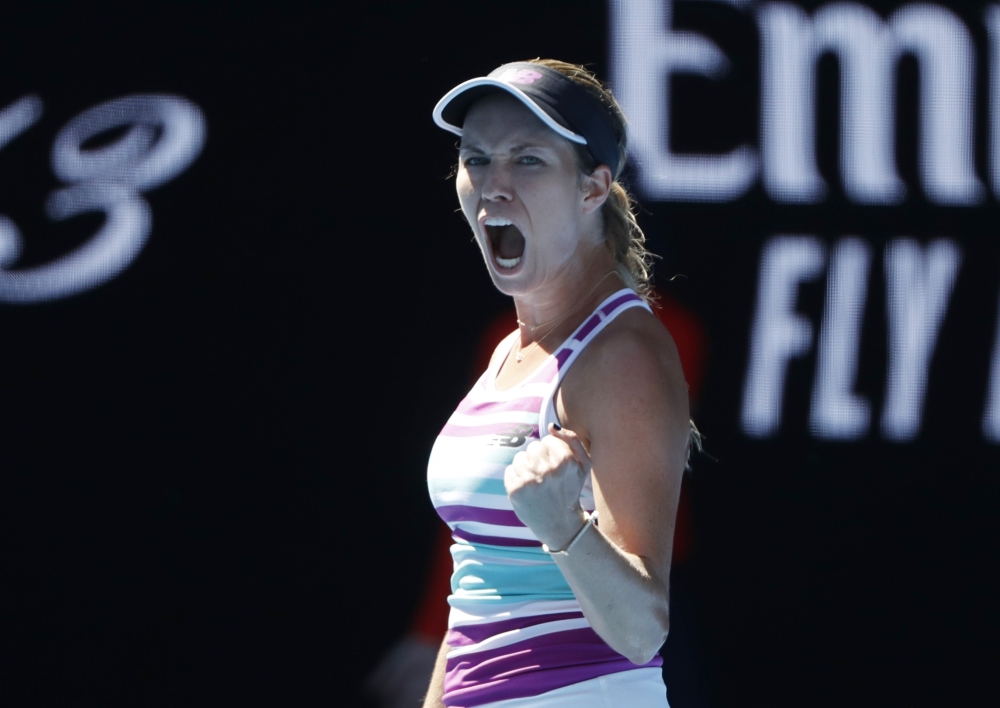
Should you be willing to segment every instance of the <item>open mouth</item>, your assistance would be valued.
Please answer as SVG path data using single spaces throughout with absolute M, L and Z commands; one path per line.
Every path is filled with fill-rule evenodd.
M 483 221 L 483 226 L 491 244 L 495 261 L 501 270 L 510 270 L 515 268 L 522 262 L 525 244 L 524 237 L 518 228 L 508 219 L 502 217 L 488 216 Z

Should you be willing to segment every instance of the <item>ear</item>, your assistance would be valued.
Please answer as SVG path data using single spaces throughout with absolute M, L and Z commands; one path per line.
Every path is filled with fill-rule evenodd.
M 583 213 L 587 215 L 595 212 L 601 208 L 609 196 L 613 182 L 613 178 L 609 166 L 599 164 L 591 175 L 585 176 L 582 184 L 583 198 Z

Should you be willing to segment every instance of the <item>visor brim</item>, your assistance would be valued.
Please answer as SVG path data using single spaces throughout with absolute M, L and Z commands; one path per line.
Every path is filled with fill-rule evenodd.
M 460 136 L 463 134 L 462 124 L 468 110 L 475 101 L 482 97 L 498 90 L 506 92 L 519 100 L 548 127 L 565 139 L 581 145 L 587 145 L 587 139 L 562 125 L 529 95 L 508 83 L 489 77 L 480 77 L 463 82 L 447 93 L 436 105 L 433 112 L 433 120 L 439 127 Z

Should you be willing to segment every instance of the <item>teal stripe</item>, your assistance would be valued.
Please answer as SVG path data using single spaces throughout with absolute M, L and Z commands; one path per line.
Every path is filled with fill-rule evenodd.
M 432 495 L 436 493 L 453 492 L 459 491 L 464 492 L 502 495 L 506 496 L 507 493 L 502 479 L 470 478 L 432 478 L 427 481 Z
M 478 462 L 484 463 L 508 465 L 512 464 L 513 458 L 520 450 L 516 448 L 501 447 L 485 451 L 479 454 Z
M 545 601 L 574 599 L 573 593 L 559 569 L 554 563 L 543 566 L 526 567 L 467 562 L 457 567 L 451 581 L 452 592 L 465 600 L 487 601 L 501 599 L 512 601 Z
M 471 546 L 456 544 L 451 547 L 455 568 L 451 581 L 455 603 L 505 600 L 509 602 L 567 600 L 575 598 L 559 568 L 542 549 L 501 549 L 491 547 L 488 554 L 484 554 L 481 547 L 477 551 Z M 518 565 L 503 563 L 505 559 L 523 560 L 527 558 L 540 561 L 540 564 Z

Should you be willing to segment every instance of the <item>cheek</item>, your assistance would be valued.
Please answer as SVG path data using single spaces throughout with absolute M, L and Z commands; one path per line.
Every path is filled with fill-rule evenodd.
M 475 188 L 466 170 L 460 169 L 456 176 L 456 193 L 464 211 L 468 203 L 475 200 Z
M 580 226 L 577 219 L 578 193 L 564 184 L 551 185 L 549 189 L 536 192 L 538 196 L 535 212 L 538 216 L 533 223 L 545 237 L 538 239 L 537 245 L 539 249 L 552 257 L 554 262 L 560 263 L 571 258 L 577 247 L 580 239 Z

